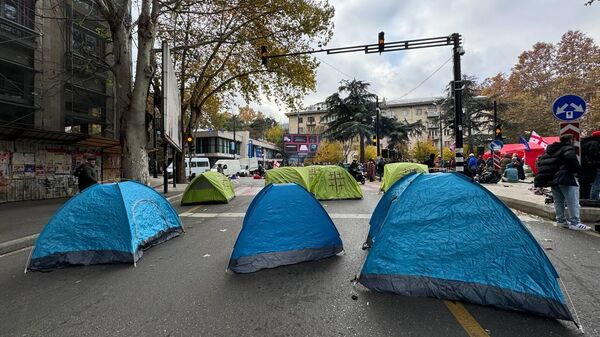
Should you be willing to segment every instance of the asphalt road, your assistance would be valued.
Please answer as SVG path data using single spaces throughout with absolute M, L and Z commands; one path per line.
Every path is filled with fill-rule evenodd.
M 241 275 L 225 272 L 232 248 L 242 223 L 243 217 L 181 217 L 187 230 L 184 235 L 146 251 L 136 267 L 128 265 L 105 265 L 67 268 L 46 273 L 22 273 L 30 250 L 0 256 L 0 336 L 445 336 L 468 336 L 464 321 L 459 320 L 443 301 L 426 298 L 415 298 L 375 293 L 350 282 L 360 270 L 366 254 L 360 247 L 366 235 L 368 219 L 362 218 L 371 213 L 379 198 L 376 185 L 362 187 L 366 198 L 359 200 L 321 202 L 330 214 L 347 214 L 334 219 L 345 246 L 345 254 L 317 262 L 288 266 Z M 600 236 L 554 228 L 550 222 L 520 214 L 523 220 L 543 247 L 559 272 L 574 303 L 587 336 L 600 336 Z M 462 304 L 475 323 L 489 336 L 581 336 L 572 323 L 474 305 Z M 182 207 L 175 204 L 178 213 L 243 213 L 264 181 L 247 179 L 236 182 L 238 195 L 230 204 Z

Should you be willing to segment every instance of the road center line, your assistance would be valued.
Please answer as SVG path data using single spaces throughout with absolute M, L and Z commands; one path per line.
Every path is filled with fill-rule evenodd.
M 460 302 L 456 302 L 447 300 L 443 300 L 448 309 L 470 337 L 490 337 L 489 335 L 479 324 Z

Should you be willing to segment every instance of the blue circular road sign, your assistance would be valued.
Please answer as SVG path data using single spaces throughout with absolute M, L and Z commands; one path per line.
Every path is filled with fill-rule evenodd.
M 568 122 L 575 121 L 582 117 L 586 111 L 586 104 L 584 100 L 580 97 L 576 95 L 564 95 L 555 100 L 552 107 L 552 112 L 554 117 L 559 120 L 564 122 Z
M 490 143 L 490 149 L 494 151 L 500 151 L 503 147 L 503 142 L 499 140 L 495 140 Z

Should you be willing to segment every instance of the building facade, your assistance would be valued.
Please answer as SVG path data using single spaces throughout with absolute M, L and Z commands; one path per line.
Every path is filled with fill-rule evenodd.
M 325 118 L 326 110 L 326 106 L 324 102 L 322 102 L 310 106 L 306 109 L 293 112 L 285 113 L 285 114 L 289 119 L 289 127 L 288 129 L 290 134 L 321 134 L 326 128 L 327 118 Z
M 0 0 L 0 202 L 70 196 L 77 191 L 76 179 L 72 175 L 73 169 L 89 156 L 96 156 L 98 173 L 103 181 L 120 177 L 120 158 L 118 117 L 115 112 L 114 87 L 106 56 L 110 51 L 108 25 L 100 19 L 92 0 Z
M 281 150 L 274 144 L 263 140 L 251 139 L 249 131 L 237 131 L 234 136 L 234 132 L 213 130 L 210 131 L 204 130 L 194 132 L 195 144 L 194 155 L 200 157 L 205 157 L 209 159 L 211 167 L 220 159 L 238 159 L 257 158 L 258 162 L 267 166 L 271 164 L 276 160 L 281 158 Z
M 432 141 L 436 148 L 445 147 L 449 147 L 454 143 L 453 130 L 445 126 L 440 118 L 441 108 L 438 104 L 444 97 L 426 97 L 424 98 L 383 101 L 380 106 L 382 115 L 392 118 L 396 118 L 399 121 L 406 121 L 409 123 L 415 123 L 420 121 L 426 130 L 420 135 L 416 137 L 412 137 L 409 142 L 409 148 L 419 141 Z

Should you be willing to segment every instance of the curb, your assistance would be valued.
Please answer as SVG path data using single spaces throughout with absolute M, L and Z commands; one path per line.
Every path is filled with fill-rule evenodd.
M 553 206 L 546 205 L 542 205 L 535 203 L 504 196 L 500 196 L 496 196 L 505 203 L 508 207 L 527 213 L 542 217 L 551 220 L 555 220 L 555 212 Z M 588 224 L 600 223 L 600 208 L 580 207 L 580 217 L 582 222 Z
M 40 234 L 34 234 L 25 237 L 5 242 L 0 243 L 0 255 L 2 255 L 25 248 L 29 247 L 34 245 L 35 241 Z

